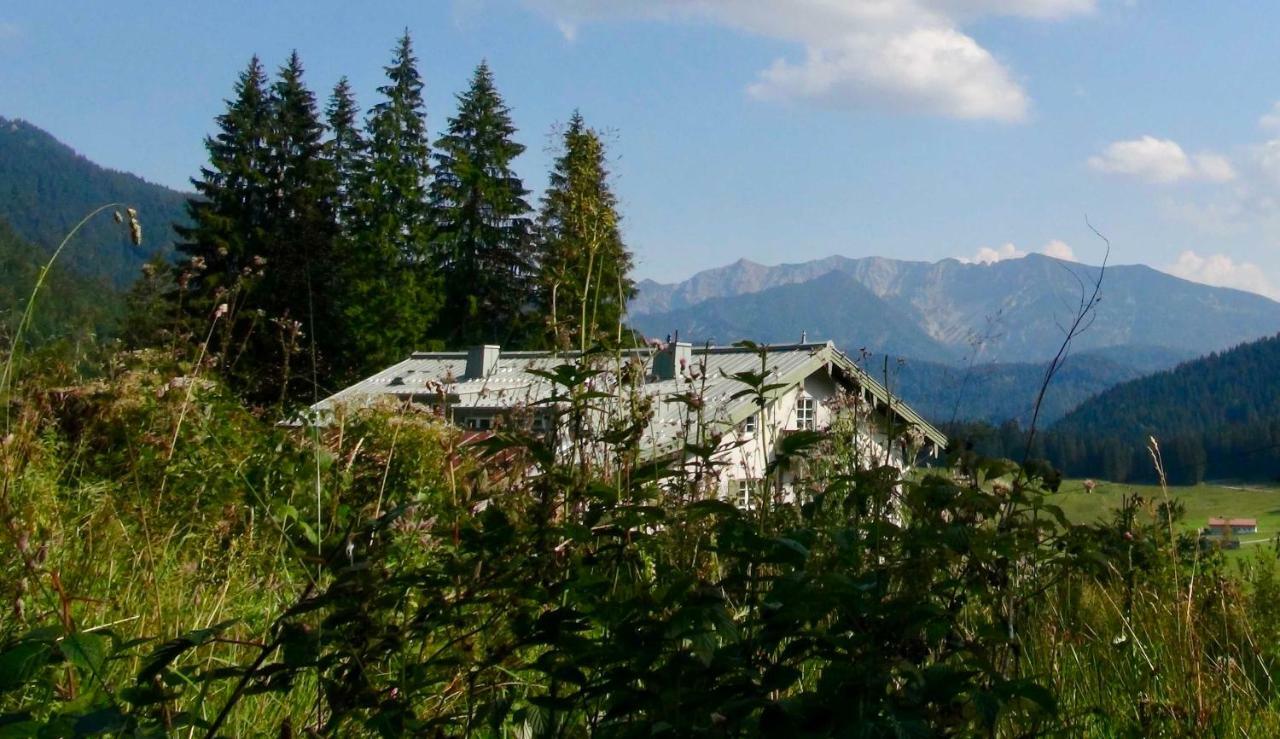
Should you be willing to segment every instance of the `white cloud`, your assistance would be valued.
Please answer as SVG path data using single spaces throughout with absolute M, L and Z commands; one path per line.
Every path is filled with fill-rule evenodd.
M 1200 179 L 1210 182 L 1221 183 L 1236 179 L 1236 172 L 1229 159 L 1223 156 L 1206 152 L 1195 155 L 1192 159 L 1195 171 Z
M 1262 270 L 1255 264 L 1248 262 L 1236 262 L 1230 257 L 1222 253 L 1202 256 L 1191 249 L 1181 252 L 1176 262 L 1163 268 L 1165 272 L 1181 278 L 1210 285 L 1240 289 L 1280 300 L 1280 292 Z
M 1026 256 L 1026 252 L 1019 250 L 1013 243 L 1007 243 L 997 248 L 985 247 L 980 247 L 973 256 L 957 258 L 963 263 L 984 264 L 992 264 L 1004 260 L 1021 258 Z
M 1114 142 L 1106 147 L 1102 154 L 1088 158 L 1088 163 L 1094 170 L 1131 176 L 1156 184 L 1167 184 L 1195 180 L 1219 183 L 1235 179 L 1236 173 L 1229 160 L 1222 156 L 1207 152 L 1189 156 L 1176 141 L 1145 135 L 1137 139 Z
M 1075 257 L 1073 249 L 1063 241 L 1055 239 L 1046 244 L 1041 253 L 1054 258 L 1067 261 L 1075 261 Z
M 1094 12 L 1098 0 L 786 0 L 523 0 L 549 15 L 569 39 L 583 23 L 610 17 L 626 17 L 677 22 L 707 22 L 803 46 L 803 57 L 775 60 L 747 90 L 759 99 L 802 100 L 833 107 L 884 109 L 968 119 L 1019 121 L 1026 117 L 1031 102 L 1013 72 L 963 30 L 965 24 L 985 18 L 1002 16 L 1051 21 Z
M 1009 242 L 995 248 L 989 247 L 980 247 L 972 256 L 958 257 L 958 261 L 969 264 L 991 264 L 1001 261 L 1026 257 L 1029 253 L 1018 248 L 1015 244 Z M 1062 240 L 1053 239 L 1040 249 L 1039 253 L 1062 260 L 1075 261 L 1074 250 Z
M 778 59 L 747 91 L 757 99 L 789 99 L 841 105 L 856 101 L 899 112 L 932 114 L 964 119 L 987 119 L 1012 122 L 1025 119 L 1029 106 L 1028 97 L 1003 66 L 971 37 L 951 28 L 919 29 L 897 35 L 862 35 L 850 37 L 837 46 L 810 49 L 806 61 L 798 64 Z
M 1280 101 L 1273 104 L 1272 109 L 1260 117 L 1258 123 L 1259 127 L 1265 130 L 1273 132 L 1280 132 Z

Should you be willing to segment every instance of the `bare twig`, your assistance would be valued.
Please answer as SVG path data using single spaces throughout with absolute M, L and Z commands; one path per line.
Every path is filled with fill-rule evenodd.
M 1037 394 L 1028 431 L 1022 462 L 1025 467 L 1030 457 L 1036 435 L 1038 420 L 1046 394 L 1053 380 L 1068 356 L 1073 340 L 1092 325 L 1096 308 L 1101 299 L 1101 290 L 1111 249 L 1111 242 L 1091 224 L 1086 215 L 1085 222 L 1087 227 L 1099 238 L 1103 241 L 1106 247 L 1099 271 L 1090 289 L 1078 275 L 1073 274 L 1081 286 L 1080 297 L 1074 316 L 1066 328 L 1064 337 L 1056 353 L 1047 367 Z

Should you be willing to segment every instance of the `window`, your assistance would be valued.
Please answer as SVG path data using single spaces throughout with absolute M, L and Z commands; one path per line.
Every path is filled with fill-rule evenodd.
M 736 481 L 736 486 L 734 502 L 739 507 L 745 510 L 751 510 L 753 501 L 753 481 L 748 479 L 741 479 Z
M 796 409 L 796 427 L 799 429 L 810 430 L 814 430 L 816 426 L 815 402 L 813 398 L 805 396 L 798 399 Z
M 754 413 L 743 422 L 742 431 L 746 434 L 754 434 L 757 429 L 757 417 Z
M 481 417 L 471 417 L 466 419 L 466 428 L 473 430 L 488 430 L 492 428 L 492 417 L 486 416 Z

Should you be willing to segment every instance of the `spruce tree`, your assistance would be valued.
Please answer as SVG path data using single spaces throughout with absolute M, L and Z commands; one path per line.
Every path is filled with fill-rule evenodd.
M 621 238 L 616 198 L 609 187 L 606 154 L 600 135 L 586 126 L 581 115 L 576 112 L 564 132 L 561 153 L 556 160 L 540 212 L 539 301 L 546 328 L 546 336 L 556 348 L 586 348 L 596 342 L 622 342 L 627 333 L 622 324 L 626 303 L 636 292 L 631 278 L 632 258 Z
M 323 150 L 324 127 L 319 118 L 314 95 L 304 86 L 302 65 L 295 52 L 270 87 L 256 56 L 238 81 L 226 113 L 218 118 L 219 132 L 206 141 L 211 161 L 195 184 L 198 195 L 188 205 L 193 225 L 179 230 L 187 260 L 179 265 L 174 296 L 190 319 L 191 333 L 210 338 L 209 352 L 224 375 L 247 397 L 257 402 L 312 399 L 318 395 L 314 382 L 324 373 L 319 361 L 328 348 L 318 344 L 333 321 L 331 269 L 335 228 L 332 210 L 334 178 Z
M 330 136 L 326 146 L 326 153 L 334 180 L 333 189 L 335 196 L 333 208 L 339 224 L 346 226 L 351 220 L 352 199 L 351 195 L 359 171 L 364 161 L 365 145 L 358 123 L 359 110 L 347 78 L 343 76 L 334 88 L 326 108 L 326 118 L 330 132 Z
M 325 149 L 325 128 L 320 119 L 314 94 L 304 85 L 301 61 L 294 51 L 272 88 L 272 111 L 268 152 L 271 189 L 270 214 L 263 280 L 257 285 L 251 300 L 253 307 L 263 310 L 270 322 L 257 337 L 258 353 L 255 371 L 256 382 L 269 392 L 281 391 L 281 397 L 316 400 L 320 392 L 314 385 L 325 373 L 321 360 L 333 349 L 330 328 L 335 315 L 332 306 L 334 276 L 332 270 L 336 226 L 334 221 L 335 179 Z
M 508 344 L 518 333 L 522 310 L 532 298 L 531 223 L 527 192 L 511 164 L 526 148 L 512 139 L 516 131 L 507 108 L 494 85 L 493 74 L 483 61 L 474 72 L 469 89 L 457 97 L 458 110 L 448 122 L 447 132 L 436 142 L 435 177 L 430 193 L 435 225 L 433 252 L 444 283 L 446 321 L 438 326 L 438 335 L 454 346 L 492 342 Z
M 181 241 L 176 249 L 187 258 L 177 265 L 176 288 L 172 297 L 191 318 L 189 329 L 202 334 L 217 304 L 226 300 L 254 256 L 262 256 L 266 240 L 269 187 L 267 175 L 270 111 L 264 71 L 256 55 L 238 78 L 225 112 L 217 118 L 218 132 L 204 140 L 210 161 L 192 181 L 197 196 L 188 199 L 187 208 L 191 225 L 175 227 Z
M 386 70 L 388 82 L 378 89 L 383 98 L 372 110 L 366 123 L 367 154 L 352 191 L 351 253 L 344 258 L 345 269 L 341 313 L 344 335 L 344 367 L 348 376 L 384 366 L 425 345 L 440 306 L 439 281 L 427 259 L 431 221 L 427 196 L 430 168 L 430 157 L 420 79 L 407 30 Z

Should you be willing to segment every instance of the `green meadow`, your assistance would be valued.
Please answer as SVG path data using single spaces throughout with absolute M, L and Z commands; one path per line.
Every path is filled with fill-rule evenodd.
M 1051 496 L 1049 502 L 1059 506 L 1073 523 L 1085 524 L 1110 517 L 1124 496 L 1136 494 L 1153 503 L 1161 502 L 1166 495 L 1181 502 L 1185 507 L 1185 515 L 1180 524 L 1187 531 L 1203 528 L 1210 517 L 1234 517 L 1258 519 L 1258 534 L 1240 536 L 1244 552 L 1248 546 L 1268 542 L 1280 531 L 1280 486 L 1221 483 L 1204 483 L 1193 486 L 1169 486 L 1166 493 L 1160 486 L 1096 481 L 1097 485 L 1092 492 L 1086 492 L 1083 480 L 1065 480 L 1056 495 Z

